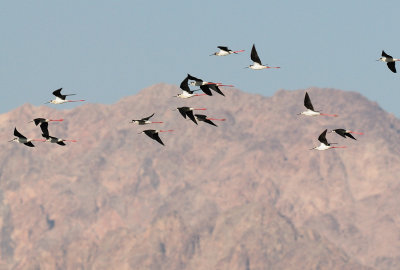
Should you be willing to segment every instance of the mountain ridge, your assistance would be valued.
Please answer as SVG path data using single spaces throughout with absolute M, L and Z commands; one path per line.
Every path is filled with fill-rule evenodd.
M 226 96 L 198 97 L 186 100 L 171 97 L 180 91 L 176 85 L 157 84 L 110 105 L 86 104 L 65 111 L 45 106 L 36 107 L 28 104 L 0 116 L 1 141 L 11 140 L 14 125 L 27 137 L 40 135 L 39 128 L 28 122 L 36 117 L 65 118 L 63 122 L 49 124 L 49 131 L 56 137 L 79 140 L 64 147 L 40 142 L 31 150 L 23 145 L 7 143 L 0 144 L 1 227 L 0 244 L 2 250 L 1 265 L 18 269 L 33 269 L 37 266 L 52 269 L 133 269 L 398 269 L 400 262 L 395 255 L 399 251 L 393 235 L 399 234 L 400 220 L 397 214 L 398 197 L 399 147 L 396 143 L 400 132 L 400 121 L 358 93 L 316 88 L 307 89 L 315 108 L 327 113 L 339 114 L 338 118 L 297 116 L 303 109 L 304 90 L 279 90 L 271 97 L 245 93 L 233 88 L 221 88 Z M 329 133 L 327 139 L 349 147 L 320 152 L 307 150 L 318 144 L 317 137 L 326 128 L 349 128 L 366 133 L 353 141 Z M 207 108 L 205 115 L 227 119 L 216 127 L 201 123 L 196 125 L 172 109 L 184 105 Z M 175 129 L 172 133 L 161 134 L 165 147 L 138 132 L 148 128 Z M 136 126 L 129 123 L 131 119 L 147 116 L 154 112 L 153 120 L 165 122 L 148 126 Z

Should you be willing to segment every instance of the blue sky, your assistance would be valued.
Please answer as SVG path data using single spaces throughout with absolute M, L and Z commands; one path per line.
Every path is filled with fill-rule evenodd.
M 131 95 L 148 86 L 161 82 L 179 85 L 187 73 L 211 81 L 216 81 L 234 85 L 243 91 L 270 96 L 279 89 L 295 90 L 314 86 L 356 91 L 377 102 L 386 110 L 400 117 L 400 107 L 396 104 L 400 97 L 400 64 L 398 74 L 391 73 L 384 63 L 376 62 L 382 50 L 400 59 L 400 35 L 397 30 L 400 2 L 396 1 L 275 1 L 122 1 L 3 1 L 0 10 L 0 84 L 1 90 L 0 113 L 6 112 L 28 102 L 38 106 L 52 98 L 51 91 L 63 87 L 66 93 L 78 93 L 76 97 L 94 103 L 114 103 L 125 96 Z M 282 69 L 255 71 L 242 68 L 251 64 L 249 53 L 254 42 L 262 62 Z M 221 44 L 236 50 L 245 49 L 245 53 L 223 57 L 209 56 Z M 57 108 L 66 108 L 65 103 Z

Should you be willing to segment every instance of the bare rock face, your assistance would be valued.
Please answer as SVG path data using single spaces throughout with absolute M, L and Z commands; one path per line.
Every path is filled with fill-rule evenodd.
M 357 93 L 328 89 L 308 89 L 314 108 L 326 113 L 337 113 L 339 117 L 303 117 L 296 114 L 304 110 L 303 101 L 305 90 L 291 91 L 280 90 L 271 98 L 241 92 L 231 88 L 222 88 L 226 96 L 204 96 L 183 100 L 171 97 L 180 91 L 176 86 L 157 84 L 112 105 L 86 104 L 71 110 L 57 110 L 52 107 L 35 107 L 28 104 L 0 116 L 0 214 L 0 269 L 242 269 L 246 270 L 281 269 L 400 269 L 400 248 L 398 237 L 400 231 L 399 198 L 400 152 L 399 139 L 400 121 Z M 61 138 L 78 140 L 65 146 L 35 141 L 35 148 L 5 141 L 12 139 L 14 126 L 28 138 L 41 138 L 40 129 L 28 121 L 36 117 L 65 118 L 64 122 L 49 123 L 50 134 Z M 356 136 L 357 142 L 331 133 L 326 138 L 348 148 L 323 151 L 308 150 L 320 143 L 316 139 L 324 129 L 330 129 L 343 128 L 366 133 Z M 215 127 L 200 122 L 197 126 L 172 109 L 182 106 L 208 109 L 200 112 L 214 118 L 226 118 Z M 173 132 L 159 133 L 165 147 L 138 132 L 145 129 L 173 129 Z M 155 112 L 153 120 L 165 123 L 140 126 L 129 124 L 130 120 L 147 116 Z

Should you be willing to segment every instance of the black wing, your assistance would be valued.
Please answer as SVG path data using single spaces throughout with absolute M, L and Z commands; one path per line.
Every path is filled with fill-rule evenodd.
M 345 133 L 345 136 L 349 136 L 348 137 L 353 139 L 355 140 L 357 139 L 353 136 L 351 136 L 353 135 L 349 133 Z
M 62 95 L 61 92 L 62 88 L 60 88 L 54 91 L 53 92 L 52 94 L 57 97 L 62 98 L 60 99 L 65 99 L 66 97 L 66 95 Z
M 219 49 L 227 52 L 231 51 L 227 48 L 229 47 L 223 46 L 219 46 L 216 48 L 220 48 Z
M 191 91 L 188 85 L 188 80 L 189 80 L 188 76 L 181 82 L 180 87 L 183 91 L 185 91 L 191 94 L 194 92 L 192 91 Z
M 147 117 L 141 119 L 141 121 L 145 121 L 149 120 L 153 115 L 154 117 L 154 112 L 153 114 Z
M 222 91 L 221 91 L 217 85 L 213 84 L 209 85 L 209 88 L 213 90 L 221 95 L 225 96 Z
M 345 138 L 346 134 L 346 130 L 344 129 L 335 129 L 335 131 L 334 129 L 335 133 Z
M 49 135 L 48 128 L 48 123 L 46 122 L 42 122 L 44 123 L 40 124 L 40 128 L 41 128 L 43 134 L 48 135 Z
M 324 144 L 328 146 L 329 146 L 329 144 L 326 138 L 327 129 L 323 132 L 322 132 L 318 138 L 319 141 Z
M 262 65 L 261 61 L 258 55 L 254 44 L 253 45 L 251 52 L 251 59 L 252 61 L 257 63 L 261 65 Z
M 197 119 L 197 120 L 202 121 L 214 126 L 218 126 L 216 124 L 211 121 L 212 120 L 207 119 L 207 116 L 205 115 L 199 114 L 195 114 L 195 115 Z
M 155 140 L 164 146 L 164 144 L 160 138 L 158 133 L 154 133 L 151 138 Z
M 201 85 L 200 88 L 203 92 L 209 96 L 212 96 L 212 93 L 209 87 L 211 85 Z
M 393 57 L 387 54 L 382 50 L 382 56 L 388 58 L 393 58 Z
M 155 140 L 161 144 L 164 145 L 164 144 L 160 138 L 158 134 L 159 133 L 155 131 L 157 130 L 145 130 L 145 132 L 144 130 L 145 134 L 154 140 Z
M 186 112 L 188 111 L 189 107 L 180 107 L 178 108 L 177 108 L 181 115 L 186 119 Z
M 311 110 L 314 111 L 314 109 L 309 96 L 307 92 L 306 92 L 304 100 L 304 105 L 306 108 Z
M 22 139 L 28 139 L 20 133 L 18 131 L 15 126 L 14 132 L 14 136 L 15 136 Z
M 41 123 L 45 121 L 45 119 L 43 118 L 36 118 L 33 120 L 36 126 Z
M 217 127 L 217 125 L 210 120 L 206 119 L 205 118 L 204 122 Z
M 387 65 L 390 70 L 394 73 L 396 73 L 396 71 L 395 62 L 388 62 Z
M 206 120 L 207 116 L 205 115 L 199 114 L 195 114 L 195 118 L 196 116 L 197 120 L 202 121 Z
M 30 147 L 35 147 L 32 142 L 26 142 L 28 143 L 23 143 L 26 145 Z
M 198 124 L 195 118 L 192 110 L 188 110 L 190 111 L 186 111 L 186 115 L 197 125 Z
M 204 81 L 200 79 L 190 75 L 189 73 L 188 75 L 188 79 L 190 80 L 199 81 L 197 82 L 202 82 Z

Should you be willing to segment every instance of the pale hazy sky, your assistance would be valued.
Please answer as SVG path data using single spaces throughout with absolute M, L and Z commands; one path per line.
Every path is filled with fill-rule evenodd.
M 207 80 L 233 84 L 243 91 L 270 96 L 279 89 L 295 90 L 314 86 L 356 91 L 377 102 L 386 110 L 400 117 L 400 108 L 397 104 L 400 97 L 400 62 L 398 68 L 399 74 L 391 73 L 384 63 L 376 62 L 383 49 L 392 56 L 400 58 L 400 36 L 397 25 L 400 9 L 400 1 L 234 1 L 230 0 L 212 1 L 75 1 L 2 1 L 0 11 L 0 84 L 1 90 L 0 113 L 6 112 L 28 102 L 38 106 L 52 98 L 51 91 L 63 87 L 66 93 L 78 93 L 77 98 L 82 98 L 94 103 L 113 103 L 146 87 L 161 82 L 179 85 L 187 73 Z M 251 64 L 249 56 L 252 43 L 255 43 L 261 60 L 272 66 L 282 66 L 280 70 L 269 70 L 255 71 L 242 68 Z M 209 56 L 221 44 L 235 50 L 246 49 L 245 53 L 223 57 Z M 62 104 L 58 108 L 67 108 Z

